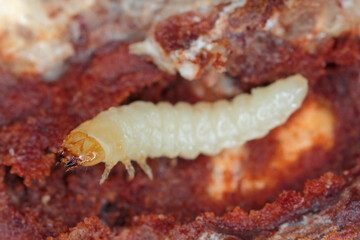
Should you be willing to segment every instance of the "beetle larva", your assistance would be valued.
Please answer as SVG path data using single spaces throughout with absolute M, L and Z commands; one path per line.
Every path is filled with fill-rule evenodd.
M 272 129 L 285 122 L 294 111 L 299 108 L 307 93 L 307 80 L 300 75 L 295 75 L 285 79 L 279 80 L 266 87 L 259 87 L 252 90 L 250 94 L 242 94 L 236 97 L 232 101 L 220 100 L 214 103 L 202 102 L 192 105 L 182 102 L 173 105 L 163 102 L 156 104 L 140 101 L 124 106 L 114 107 L 102 112 L 94 118 L 83 123 L 69 133 L 62 145 L 63 149 L 60 154 L 59 158 L 67 167 L 72 168 L 79 166 L 90 166 L 101 162 L 105 162 L 105 170 L 99 183 L 104 182 L 113 166 L 119 161 L 124 164 L 131 179 L 134 175 L 134 170 L 131 164 L 131 160 L 136 161 L 151 179 L 152 173 L 150 168 L 146 163 L 146 157 L 181 157 L 185 159 L 194 159 L 200 154 L 213 155 L 217 154 L 223 149 L 241 145 L 247 141 L 263 137 Z

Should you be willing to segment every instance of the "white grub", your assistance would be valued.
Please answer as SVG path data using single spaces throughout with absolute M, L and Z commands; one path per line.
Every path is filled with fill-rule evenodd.
M 199 154 L 214 155 L 219 154 L 222 149 L 240 146 L 247 141 L 263 137 L 272 129 L 284 123 L 294 111 L 300 107 L 307 93 L 308 86 L 305 78 L 300 75 L 296 75 L 280 80 L 266 87 L 254 88 L 250 94 L 240 94 L 231 101 L 221 100 L 214 103 L 202 102 L 193 105 L 183 102 L 173 105 L 166 102 L 156 103 L 138 101 L 125 106 L 113 107 L 106 111 L 102 112 L 94 118 L 85 122 L 73 130 L 63 142 L 63 148 L 75 156 L 81 156 L 77 165 L 88 166 L 103 162 L 107 165 L 101 181 L 105 180 L 111 168 L 119 162 L 124 164 L 131 178 L 134 174 L 134 170 L 131 164 L 131 160 L 136 161 L 151 178 L 152 176 L 151 170 L 146 163 L 147 156 L 153 158 L 163 156 L 171 158 L 178 156 L 190 160 L 196 158 Z

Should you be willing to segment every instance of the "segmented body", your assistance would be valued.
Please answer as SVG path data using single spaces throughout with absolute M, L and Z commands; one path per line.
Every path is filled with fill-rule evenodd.
M 125 106 L 113 107 L 101 113 L 93 119 L 85 122 L 72 131 L 62 145 L 73 155 L 80 156 L 79 165 L 93 165 L 92 162 L 105 162 L 108 170 L 118 162 L 124 163 L 131 177 L 135 174 L 131 165 L 130 160 L 138 162 L 148 175 L 152 177 L 150 168 L 146 164 L 146 157 L 181 157 L 185 159 L 195 159 L 199 154 L 214 155 L 224 149 L 241 145 L 247 141 L 262 137 L 275 127 L 285 122 L 288 118 L 301 104 L 307 93 L 307 80 L 298 74 L 283 80 L 279 80 L 269 86 L 253 89 L 251 94 L 242 94 L 236 97 L 231 101 L 221 100 L 214 103 L 202 102 L 192 105 L 188 103 L 181 102 L 175 105 L 164 102 L 156 104 L 138 101 Z M 81 156 L 85 153 L 71 151 L 73 146 L 68 147 L 72 134 L 83 133 L 97 142 L 104 151 L 104 159 L 82 160 Z M 106 180 L 106 173 L 101 180 Z

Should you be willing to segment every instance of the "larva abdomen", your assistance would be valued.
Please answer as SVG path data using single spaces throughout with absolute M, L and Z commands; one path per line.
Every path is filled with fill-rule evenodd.
M 211 155 L 219 153 L 222 149 L 240 145 L 249 140 L 262 137 L 268 133 L 271 129 L 285 122 L 292 112 L 299 107 L 305 95 L 306 89 L 306 81 L 298 77 L 299 81 L 279 81 L 266 88 L 259 88 L 254 90 L 251 95 L 243 94 L 230 101 L 221 100 L 214 103 L 199 102 L 193 106 L 182 102 L 172 106 L 167 103 L 156 104 L 144 102 L 137 102 L 124 107 L 116 108 L 118 114 L 116 118 L 121 122 L 128 118 L 124 115 L 133 116 L 127 126 L 131 126 L 134 140 L 126 148 L 133 149 L 131 158 L 138 159 L 137 153 L 143 151 L 145 156 L 153 157 L 166 156 L 170 157 L 179 156 L 186 159 L 192 159 L 201 153 Z M 122 134 L 120 127 L 118 134 Z
M 262 137 L 275 127 L 285 122 L 294 111 L 299 108 L 307 93 L 307 80 L 298 74 L 286 79 L 277 81 L 266 87 L 254 89 L 251 94 L 243 94 L 236 97 L 231 101 L 221 100 L 214 103 L 201 102 L 194 105 L 182 102 L 175 105 L 163 102 L 155 105 L 149 102 L 135 102 L 129 105 L 110 109 L 101 113 L 93 119 L 82 124 L 71 132 L 70 135 L 79 132 L 84 133 L 90 138 L 96 140 L 105 152 L 105 157 L 102 161 L 111 167 L 119 161 L 125 164 L 130 173 L 134 173 L 130 161 L 135 160 L 145 169 L 148 175 L 152 174 L 145 161 L 147 157 L 158 157 L 162 156 L 171 157 L 179 156 L 186 159 L 193 159 L 201 153 L 212 155 L 219 153 L 222 149 L 241 145 L 247 141 Z M 63 144 L 66 149 L 66 139 Z

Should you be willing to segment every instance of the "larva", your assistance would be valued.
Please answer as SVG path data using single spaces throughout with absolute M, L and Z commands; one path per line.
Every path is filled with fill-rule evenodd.
M 134 170 L 131 164 L 131 160 L 136 161 L 151 179 L 152 173 L 150 168 L 146 163 L 146 157 L 181 157 L 185 159 L 194 159 L 200 154 L 213 155 L 217 154 L 223 149 L 241 145 L 247 141 L 263 137 L 272 129 L 285 122 L 294 111 L 299 108 L 306 95 L 308 87 L 306 79 L 300 75 L 295 75 L 285 79 L 279 80 L 266 87 L 259 87 L 252 90 L 250 94 L 240 94 L 231 101 L 221 100 L 214 103 L 202 102 L 192 105 L 182 102 L 173 105 L 163 102 L 156 104 L 149 102 L 138 101 L 125 106 L 114 107 L 102 112 L 94 118 L 83 123 L 76 128 L 64 139 L 59 157 L 61 162 L 65 163 L 67 167 L 72 168 L 79 166 L 90 166 L 101 162 L 105 162 L 105 170 L 99 183 L 105 181 L 112 167 L 120 161 L 124 164 L 129 174 L 130 178 L 134 178 Z

